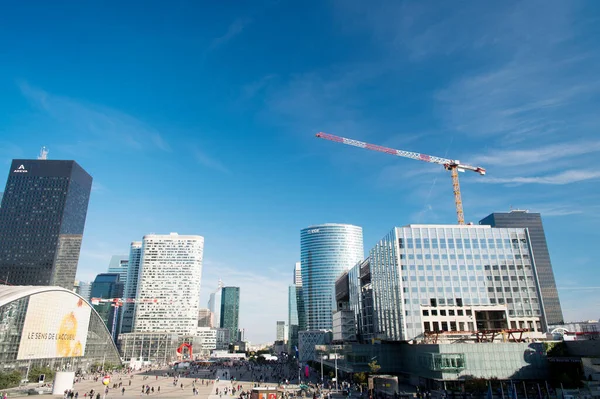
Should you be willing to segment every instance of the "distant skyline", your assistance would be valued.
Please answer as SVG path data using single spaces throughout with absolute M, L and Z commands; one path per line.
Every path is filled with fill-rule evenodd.
M 206 304 L 220 277 L 226 285 L 240 286 L 240 325 L 252 343 L 275 340 L 274 322 L 287 318 L 287 294 L 296 261 L 300 261 L 300 230 L 314 224 L 344 223 L 362 226 L 366 251 L 394 227 L 414 223 L 456 223 L 450 175 L 439 167 L 314 138 L 319 131 L 391 147 L 456 159 L 487 168 L 487 175 L 460 174 L 466 221 L 476 222 L 492 212 L 521 208 L 541 212 L 565 320 L 598 319 L 600 278 L 597 268 L 600 213 L 600 172 L 594 163 L 600 152 L 598 124 L 600 50 L 598 46 L 600 3 L 554 0 L 442 3 L 387 0 L 340 0 L 285 2 L 268 0 L 240 3 L 142 1 L 62 4 L 36 0 L 6 4 L 0 17 L 0 107 L 0 192 L 4 187 L 12 158 L 36 158 L 42 145 L 49 148 L 48 159 L 75 159 L 94 179 L 76 279 L 87 281 L 107 269 L 112 255 L 128 253 L 130 243 L 147 234 L 191 234 L 206 237 L 200 304 Z

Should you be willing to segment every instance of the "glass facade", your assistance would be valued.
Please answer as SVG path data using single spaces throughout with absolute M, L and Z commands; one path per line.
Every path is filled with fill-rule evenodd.
M 240 297 L 240 287 L 222 287 L 222 293 L 221 308 L 220 315 L 221 319 L 220 324 L 221 328 L 229 330 L 229 342 L 234 342 L 238 340 L 239 315 Z
M 298 318 L 297 285 L 290 285 L 288 288 L 288 327 L 289 325 L 288 334 L 288 343 L 289 353 L 294 353 L 294 349 L 298 344 Z
M 142 242 L 132 242 L 130 246 L 130 252 L 128 262 L 127 276 L 124 291 L 124 297 L 128 299 L 135 299 L 137 295 L 142 246 Z M 135 303 L 131 302 L 127 302 L 123 304 L 120 332 L 123 333 L 129 333 L 133 331 L 135 308 Z
M 89 371 L 91 366 L 103 362 L 114 364 L 121 364 L 118 352 L 108 330 L 99 315 L 90 308 L 89 323 L 83 333 L 86 339 L 83 355 L 78 356 L 72 353 L 68 355 L 57 353 L 56 357 L 37 358 L 38 353 L 24 353 L 28 357 L 32 356 L 31 360 L 19 358 L 22 342 L 28 342 L 22 339 L 24 335 L 29 334 L 45 333 L 44 328 L 49 329 L 49 324 L 58 325 L 64 316 L 64 309 L 56 308 L 56 313 L 48 314 L 45 309 L 36 309 L 40 301 L 29 301 L 39 295 L 50 296 L 54 301 L 68 303 L 73 301 L 77 302 L 80 297 L 71 291 L 55 287 L 40 287 L 0 286 L 0 371 L 15 369 L 25 370 L 29 366 L 48 366 L 55 370 L 85 370 Z M 42 312 L 46 319 L 43 326 L 35 324 L 35 331 L 24 331 L 28 312 L 38 313 Z M 47 348 L 42 348 L 43 352 L 55 352 L 56 340 L 47 339 Z M 34 321 L 43 322 L 33 318 Z M 82 303 L 84 307 L 89 305 Z
M 103 299 L 120 298 L 123 296 L 123 284 L 120 280 L 120 275 L 116 273 L 105 273 L 97 275 L 97 276 L 92 284 L 90 298 L 99 298 Z M 115 307 L 109 302 L 101 302 L 103 303 L 93 304 L 93 306 L 105 323 L 113 338 L 116 342 L 119 332 L 118 322 L 120 310 L 119 307 Z
M 551 325 L 556 324 L 562 324 L 564 320 L 553 271 L 541 217 L 540 213 L 531 213 L 524 211 L 512 211 L 509 213 L 494 213 L 489 215 L 478 223 L 481 225 L 489 225 L 493 227 L 504 228 L 527 228 L 529 232 L 531 246 L 536 267 L 545 311 L 547 324 Z
M 395 228 L 370 250 L 370 282 L 372 289 L 374 334 L 376 338 L 399 341 L 416 339 L 428 331 L 470 331 L 509 328 L 527 328 L 533 331 L 546 330 L 539 322 L 543 316 L 543 305 L 540 300 L 536 273 L 526 228 L 491 228 L 483 226 L 412 225 L 404 228 Z
M 26 160 L 20 159 L 12 162 L 0 210 L 0 279 L 15 285 L 53 285 L 73 289 L 92 182 L 92 177 L 73 161 L 43 160 Z
M 339 276 L 364 258 L 363 236 L 361 227 L 343 224 L 323 224 L 309 227 L 301 230 L 301 269 L 303 301 L 304 301 L 305 329 L 310 330 L 332 330 L 332 312 L 336 309 L 335 296 L 335 282 Z

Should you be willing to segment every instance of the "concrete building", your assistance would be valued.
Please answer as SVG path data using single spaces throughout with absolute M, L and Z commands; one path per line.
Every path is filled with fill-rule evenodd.
M 200 308 L 198 314 L 198 327 L 205 327 L 212 328 L 216 326 L 214 326 L 213 313 L 207 308 Z
M 528 237 L 532 253 L 531 255 L 535 262 L 541 293 L 541 297 L 545 311 L 546 323 L 550 325 L 561 324 L 564 320 L 557 289 L 541 216 L 539 213 L 532 213 L 522 210 L 513 210 L 508 213 L 492 213 L 479 222 L 480 225 L 488 225 L 498 228 L 528 228 Z
M 364 257 L 362 228 L 357 226 L 342 224 L 324 224 L 307 227 L 301 230 L 301 262 L 302 290 L 304 302 L 304 309 L 306 320 L 306 330 L 331 330 L 333 325 L 332 312 L 336 309 L 335 296 L 335 282 L 339 275 L 353 266 Z
M 11 165 L 0 209 L 0 279 L 12 285 L 39 285 L 60 286 L 69 290 L 73 289 L 84 229 L 92 183 L 92 177 L 74 161 L 37 159 L 14 159 Z
M 216 349 L 219 350 L 228 350 L 230 342 L 231 343 L 232 342 L 231 333 L 230 329 L 226 328 L 219 328 L 217 329 L 216 330 Z
M 128 299 L 136 299 L 138 290 L 138 285 L 142 248 L 142 241 L 135 241 L 130 244 L 130 251 L 128 261 L 128 271 L 124 291 L 124 297 Z M 136 304 L 133 302 L 127 302 L 123 305 L 120 329 L 121 333 L 129 333 L 133 331 L 135 311 Z
M 285 342 L 287 340 L 285 334 L 285 321 L 277 321 L 276 324 L 276 341 L 281 341 Z
M 220 328 L 227 329 L 230 331 L 229 337 L 230 339 L 229 343 L 237 341 L 239 337 L 239 322 L 240 300 L 240 287 L 222 287 L 222 296 L 220 318 Z
M 202 269 L 204 238 L 196 235 L 179 235 L 175 232 L 168 235 L 146 235 L 143 239 L 139 277 L 134 320 L 134 332 L 157 332 L 176 333 L 182 335 L 195 335 L 197 330 L 199 302 Z
M 217 349 L 217 329 L 206 327 L 198 327 L 196 336 L 199 337 L 199 342 L 200 344 L 198 348 L 194 347 L 194 352 L 200 356 L 205 358 L 209 356 L 213 351 Z

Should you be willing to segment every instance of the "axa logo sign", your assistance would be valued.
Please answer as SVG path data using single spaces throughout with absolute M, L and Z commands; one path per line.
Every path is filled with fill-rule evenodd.
M 18 168 L 13 171 L 15 173 L 28 173 L 28 171 L 22 163 Z

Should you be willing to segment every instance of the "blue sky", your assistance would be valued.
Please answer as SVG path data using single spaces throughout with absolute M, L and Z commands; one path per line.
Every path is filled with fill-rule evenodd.
M 287 285 L 291 283 L 294 263 L 299 259 L 299 229 L 326 221 L 362 225 L 367 250 L 393 227 L 413 223 L 455 223 L 451 178 L 440 167 L 314 139 L 318 130 L 393 147 L 452 158 L 486 167 L 489 175 L 464 174 L 461 181 L 466 219 L 475 222 L 493 211 L 523 208 L 542 213 L 566 320 L 599 318 L 598 227 L 600 220 L 600 172 L 594 162 L 600 154 L 600 136 L 598 132 L 600 7 L 596 2 L 547 0 L 488 2 L 337 1 L 169 2 L 147 0 L 122 2 L 13 2 L 5 6 L 0 17 L 0 159 L 7 171 L 11 158 L 35 157 L 43 144 L 50 148 L 50 159 L 75 159 L 95 177 L 77 277 L 87 280 L 107 268 L 111 254 L 127 253 L 129 243 L 149 233 L 199 234 L 205 236 L 205 260 L 202 293 L 204 303 L 219 280 L 242 287 L 242 325 L 253 342 L 273 340 L 277 321 L 287 319 Z

